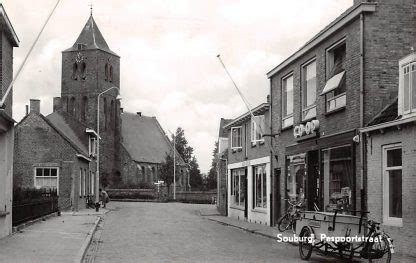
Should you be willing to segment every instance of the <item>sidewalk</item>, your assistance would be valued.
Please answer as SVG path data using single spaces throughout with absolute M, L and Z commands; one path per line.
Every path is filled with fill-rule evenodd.
M 277 240 L 277 235 L 281 233 L 281 237 L 293 237 L 294 234 L 289 230 L 282 233 L 276 227 L 272 227 L 264 225 L 257 224 L 239 220 L 232 218 L 220 215 L 215 208 L 208 208 L 200 211 L 200 215 L 207 219 L 224 225 L 234 227 L 246 231 L 250 233 L 256 234 Z M 405 263 L 416 262 L 416 258 L 401 254 L 392 254 L 392 262 L 398 262 Z M 287 242 L 293 245 L 297 246 L 297 242 Z
M 100 217 L 109 210 L 101 209 L 98 213 L 90 209 L 91 210 L 82 210 L 78 212 L 63 212 L 60 216 L 52 217 L 44 221 L 39 221 L 21 230 L 9 237 L 0 239 L 0 262 L 73 262 L 79 260 L 87 247 L 98 222 Z

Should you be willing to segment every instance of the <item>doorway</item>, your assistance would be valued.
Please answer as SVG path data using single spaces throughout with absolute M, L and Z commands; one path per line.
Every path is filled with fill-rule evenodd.
M 320 196 L 319 170 L 319 151 L 317 150 L 307 152 L 307 182 L 308 180 L 307 187 L 307 209 L 311 211 L 318 210 L 322 210 L 321 204 L 319 196 Z

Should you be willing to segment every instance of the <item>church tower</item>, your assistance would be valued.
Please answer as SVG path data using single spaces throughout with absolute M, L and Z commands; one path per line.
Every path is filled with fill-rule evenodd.
M 69 113 L 88 127 L 97 129 L 97 98 L 100 93 L 112 87 L 116 87 L 120 89 L 120 57 L 110 49 L 99 29 L 91 13 L 91 15 L 72 47 L 62 52 L 62 73 L 61 96 L 59 106 L 60 110 Z M 104 185 L 106 180 L 118 175 L 118 152 L 120 140 L 120 103 L 117 99 L 118 92 L 117 89 L 113 89 L 100 96 L 100 135 L 102 139 L 100 146 L 100 176 Z

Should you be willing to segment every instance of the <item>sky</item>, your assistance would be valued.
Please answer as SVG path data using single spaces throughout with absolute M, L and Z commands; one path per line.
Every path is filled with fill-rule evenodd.
M 325 26 L 353 4 L 353 0 L 256 0 L 79 0 L 62 0 L 59 5 L 14 86 L 14 97 L 13 116 L 18 122 L 24 115 L 29 99 L 41 99 L 41 113 L 46 115 L 52 112 L 53 97 L 60 97 L 61 83 L 61 52 L 73 45 L 90 15 L 90 4 L 93 3 L 93 16 L 110 48 L 121 57 L 121 103 L 125 111 L 140 112 L 147 116 L 156 116 L 165 130 L 175 131 L 177 127 L 183 127 L 188 142 L 193 148 L 202 172 L 207 173 L 211 164 L 214 144 L 217 140 L 220 118 L 233 119 L 248 111 L 216 57 L 219 53 L 232 76 L 252 107 L 264 102 L 269 91 L 269 82 L 265 74 L 298 49 Z M 1 0 L 21 42 L 14 52 L 14 66 L 15 72 L 29 49 L 47 16 L 57 0 L 44 0 L 32 2 L 25 0 Z

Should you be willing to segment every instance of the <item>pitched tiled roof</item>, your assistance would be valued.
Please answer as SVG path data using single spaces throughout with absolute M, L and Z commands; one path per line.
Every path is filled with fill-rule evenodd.
M 88 136 L 85 131 L 86 131 L 86 127 L 76 120 L 70 115 L 64 112 L 54 112 L 44 118 L 56 129 L 57 129 L 60 134 L 64 137 L 82 154 L 88 157 Z
M 166 155 L 172 152 L 173 147 L 168 138 L 155 117 L 142 116 L 141 115 L 125 112 L 121 114 L 122 124 L 122 144 L 136 162 L 157 163 L 162 163 L 165 159 Z M 184 165 L 184 161 L 177 155 L 180 164 Z
M 377 115 L 369 122 L 367 126 L 371 126 L 387 122 L 393 121 L 399 118 L 401 116 L 398 116 L 398 99 L 396 98 L 392 103 L 388 105 Z
M 111 51 L 108 45 L 100 31 L 92 15 L 91 15 L 88 20 L 76 41 L 72 47 L 64 51 L 74 51 L 78 50 L 78 44 L 83 44 L 85 45 L 84 49 L 86 50 L 91 49 L 98 49 L 106 51 L 115 55 L 117 55 L 112 51 Z
M 227 133 L 225 129 L 224 130 L 224 126 L 225 126 L 233 120 L 231 119 L 227 119 L 221 118 L 220 123 L 219 133 L 218 137 L 227 137 Z

